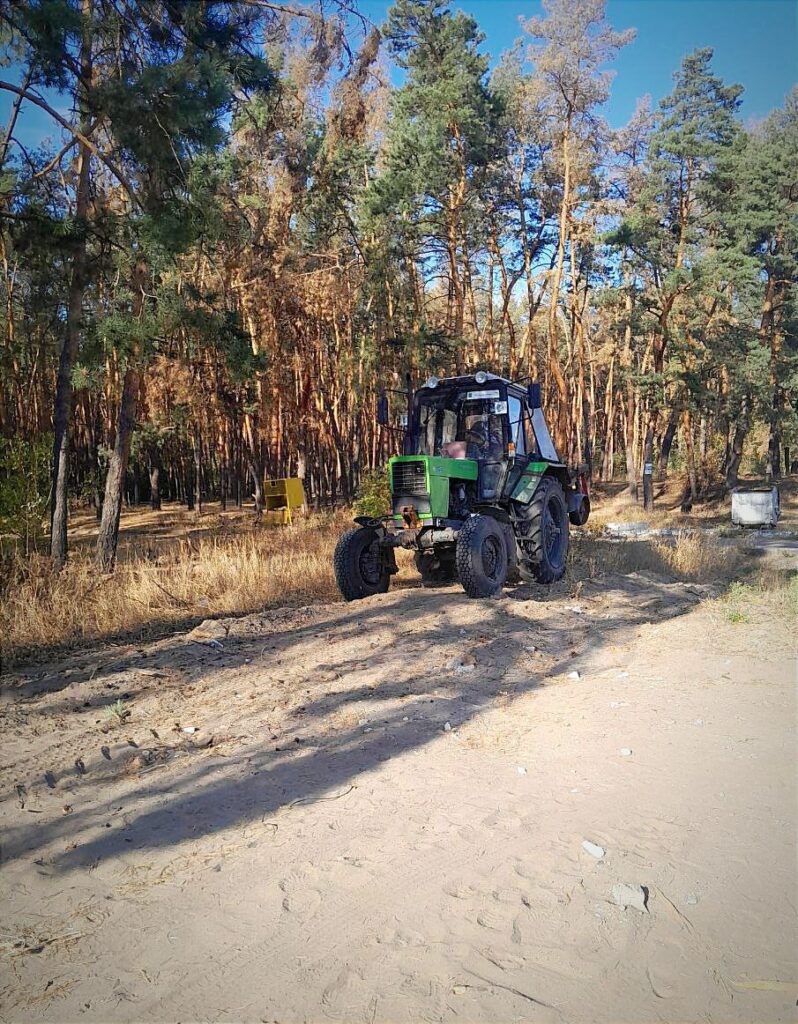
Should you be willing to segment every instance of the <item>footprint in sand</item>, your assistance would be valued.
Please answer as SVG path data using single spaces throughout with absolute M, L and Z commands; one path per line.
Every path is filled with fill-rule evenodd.
M 524 823 L 521 817 L 512 814 L 497 810 L 482 820 L 481 824 L 494 831 L 510 832 L 514 832 L 523 826 Z
M 350 1022 L 373 1020 L 376 1006 L 362 975 L 358 970 L 345 966 L 331 982 L 324 988 L 321 1001 L 325 1016 L 334 1019 Z
M 386 929 L 379 934 L 376 940 L 379 944 L 391 946 L 398 948 L 405 947 L 415 947 L 422 948 L 428 945 L 427 939 L 421 933 L 406 927 L 402 927 L 395 929 Z
M 316 886 L 319 878 L 319 871 L 309 863 L 300 866 L 285 877 L 278 884 L 284 895 L 282 902 L 283 910 L 302 921 L 308 920 L 313 917 L 319 909 L 321 902 L 321 893 Z
M 502 888 L 498 889 L 494 889 L 491 893 L 492 898 L 498 903 L 517 905 L 522 902 L 523 894 L 520 889 L 514 888 Z
M 502 913 L 498 908 L 490 907 L 483 907 L 478 913 L 476 917 L 477 924 L 486 929 L 494 931 L 505 931 L 507 924 L 507 917 L 506 913 Z
M 481 893 L 472 885 L 461 882 L 457 882 L 445 886 L 444 891 L 449 897 L 460 900 L 468 900 L 481 898 Z

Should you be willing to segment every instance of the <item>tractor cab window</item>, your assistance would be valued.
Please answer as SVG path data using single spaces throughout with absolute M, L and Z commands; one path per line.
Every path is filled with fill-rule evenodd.
M 462 402 L 461 429 L 456 440 L 465 442 L 467 458 L 482 460 L 501 457 L 504 449 L 502 415 L 492 411 L 495 403 L 488 399 L 476 399 Z
M 535 458 L 540 458 L 539 448 L 532 424 L 530 411 L 525 408 L 524 413 L 524 431 L 526 439 L 526 453 Z
M 418 449 L 417 454 L 431 455 L 435 453 L 435 437 L 439 411 L 430 403 L 423 402 L 420 406 L 419 413 L 419 424 Z
M 456 440 L 457 434 L 457 414 L 454 410 L 444 409 L 441 412 L 441 448 L 446 445 Z
M 525 409 L 520 399 L 511 395 L 508 399 L 508 404 L 510 435 L 511 442 L 515 445 L 515 451 L 516 455 L 522 455 L 526 454 L 526 443 L 524 425 L 525 413 Z
M 453 393 L 422 394 L 418 396 L 417 415 L 416 454 L 480 460 L 500 459 L 505 451 L 504 428 L 507 406 L 491 393 L 490 397 L 470 397 L 467 391 Z

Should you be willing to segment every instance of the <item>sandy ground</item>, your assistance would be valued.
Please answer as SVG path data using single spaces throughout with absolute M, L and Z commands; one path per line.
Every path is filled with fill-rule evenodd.
M 641 573 L 595 579 L 576 594 L 520 587 L 491 602 L 469 602 L 457 588 L 406 588 L 354 605 L 320 606 L 221 621 L 160 642 L 75 657 L 52 667 L 7 675 L 3 692 L 1 1018 L 5 1021 L 560 1021 L 785 1021 L 794 1019 L 798 990 L 796 903 L 796 667 L 793 638 L 754 608 L 746 621 L 731 622 L 719 590 Z M 619 883 L 642 888 L 642 908 L 617 906 L 612 891 Z M 585 840 L 605 850 L 600 860 L 582 847 Z

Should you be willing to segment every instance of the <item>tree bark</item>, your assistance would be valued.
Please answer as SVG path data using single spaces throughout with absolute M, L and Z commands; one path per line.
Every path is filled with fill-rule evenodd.
M 699 493 L 695 454 L 694 438 L 693 434 L 694 430 L 691 413 L 687 409 L 684 414 L 684 435 L 687 452 L 688 475 L 691 501 L 696 501 Z
M 660 451 L 660 455 L 657 470 L 658 479 L 663 480 L 666 475 L 669 458 L 673 442 L 678 426 L 678 417 L 676 411 L 672 411 L 664 434 L 662 440 Z
M 141 383 L 141 376 L 137 366 L 139 351 L 135 347 L 129 355 L 123 383 L 114 447 L 108 466 L 102 516 L 97 540 L 96 563 L 102 572 L 110 572 L 115 567 L 121 509 L 131 442 L 136 420 L 137 405 Z M 146 277 L 146 267 L 141 261 L 134 266 L 131 278 L 133 297 L 132 315 L 138 319 L 143 311 Z
M 202 508 L 202 456 L 201 437 L 199 427 L 197 427 L 194 434 L 193 441 L 194 466 L 195 488 L 195 511 L 197 515 L 201 514 Z
M 615 399 L 614 376 L 615 354 L 611 358 L 608 370 L 605 392 L 604 415 L 604 443 L 602 455 L 601 476 L 602 481 L 607 482 L 612 481 L 614 470 L 614 452 L 615 426 L 617 405 Z
M 630 496 L 637 502 L 638 496 L 638 489 L 635 441 L 636 410 L 634 386 L 631 378 L 632 362 L 632 340 L 633 336 L 632 321 L 634 306 L 634 300 L 630 276 L 627 271 L 626 276 L 625 309 L 626 319 L 624 330 L 624 346 L 621 360 L 623 369 L 626 405 L 625 406 L 625 438 L 627 489 Z
M 161 510 L 160 475 L 160 465 L 154 458 L 150 463 L 149 471 L 150 487 L 150 505 L 152 510 Z
M 562 146 L 563 164 L 563 191 L 559 214 L 558 235 L 555 265 L 552 282 L 548 322 L 548 350 L 547 354 L 548 372 L 555 382 L 559 396 L 558 443 L 565 449 L 569 448 L 572 431 L 569 424 L 569 391 L 559 362 L 557 318 L 560 288 L 562 281 L 566 247 L 568 238 L 571 180 L 570 137 L 570 116 L 566 121 L 563 136 Z
M 104 572 L 110 572 L 115 566 L 122 501 L 132 435 L 135 425 L 137 401 L 141 375 L 129 364 L 125 374 L 114 448 L 109 462 L 100 528 L 97 541 L 96 562 L 99 569 Z
M 643 489 L 644 503 L 644 511 L 651 512 L 654 508 L 653 481 L 653 445 L 656 426 L 657 413 L 654 409 L 650 414 L 646 434 L 644 448 Z
M 745 439 L 749 429 L 750 397 L 747 390 L 743 396 L 740 412 L 737 418 L 731 448 L 730 457 L 726 467 L 726 486 L 729 491 L 737 486 L 739 469 L 743 454 Z

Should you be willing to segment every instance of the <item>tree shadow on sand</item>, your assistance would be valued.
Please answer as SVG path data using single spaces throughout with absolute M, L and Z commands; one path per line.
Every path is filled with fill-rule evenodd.
M 222 759 L 203 755 L 188 761 L 176 761 L 161 774 L 141 776 L 134 790 L 98 801 L 86 810 L 40 824 L 35 822 L 6 829 L 2 860 L 33 856 L 57 842 L 69 841 L 69 847 L 46 858 L 50 867 L 59 873 L 88 868 L 133 852 L 170 848 L 263 819 L 296 802 L 310 803 L 354 782 L 388 760 L 421 748 L 440 736 L 444 721 L 456 729 L 493 707 L 499 694 L 506 705 L 548 684 L 548 680 L 583 666 L 627 631 L 652 621 L 652 598 L 657 622 L 687 613 L 701 602 L 701 595 L 688 588 L 642 580 L 626 585 L 624 614 L 582 617 L 566 608 L 558 618 L 537 622 L 528 587 L 508 593 L 509 601 L 483 602 L 484 618 L 467 632 L 480 637 L 477 668 L 468 674 L 436 669 L 427 656 L 441 645 L 451 646 L 455 629 L 450 616 L 466 598 L 454 588 L 441 591 L 416 590 L 401 596 L 391 595 L 328 610 L 328 618 L 276 632 L 230 635 L 222 654 L 207 661 L 195 682 L 254 660 L 260 651 L 266 670 L 278 660 L 285 662 L 307 643 L 320 641 L 330 652 L 314 671 L 333 681 L 327 692 L 319 693 L 302 706 L 301 726 L 318 725 L 321 734 L 276 748 L 267 740 Z M 374 689 L 353 677 L 364 656 L 335 656 L 335 646 L 341 640 L 372 633 L 379 642 L 368 656 L 368 670 L 384 678 Z M 370 702 L 399 702 L 370 722 L 371 732 L 354 724 L 322 735 L 324 722 L 349 707 L 356 713 Z M 542 672 L 529 662 L 528 645 L 542 635 L 551 658 Z M 148 659 L 150 669 L 171 663 L 173 644 Z M 434 610 L 441 622 L 415 629 L 413 619 Z M 124 825 L 105 826 L 120 802 L 124 804 Z

